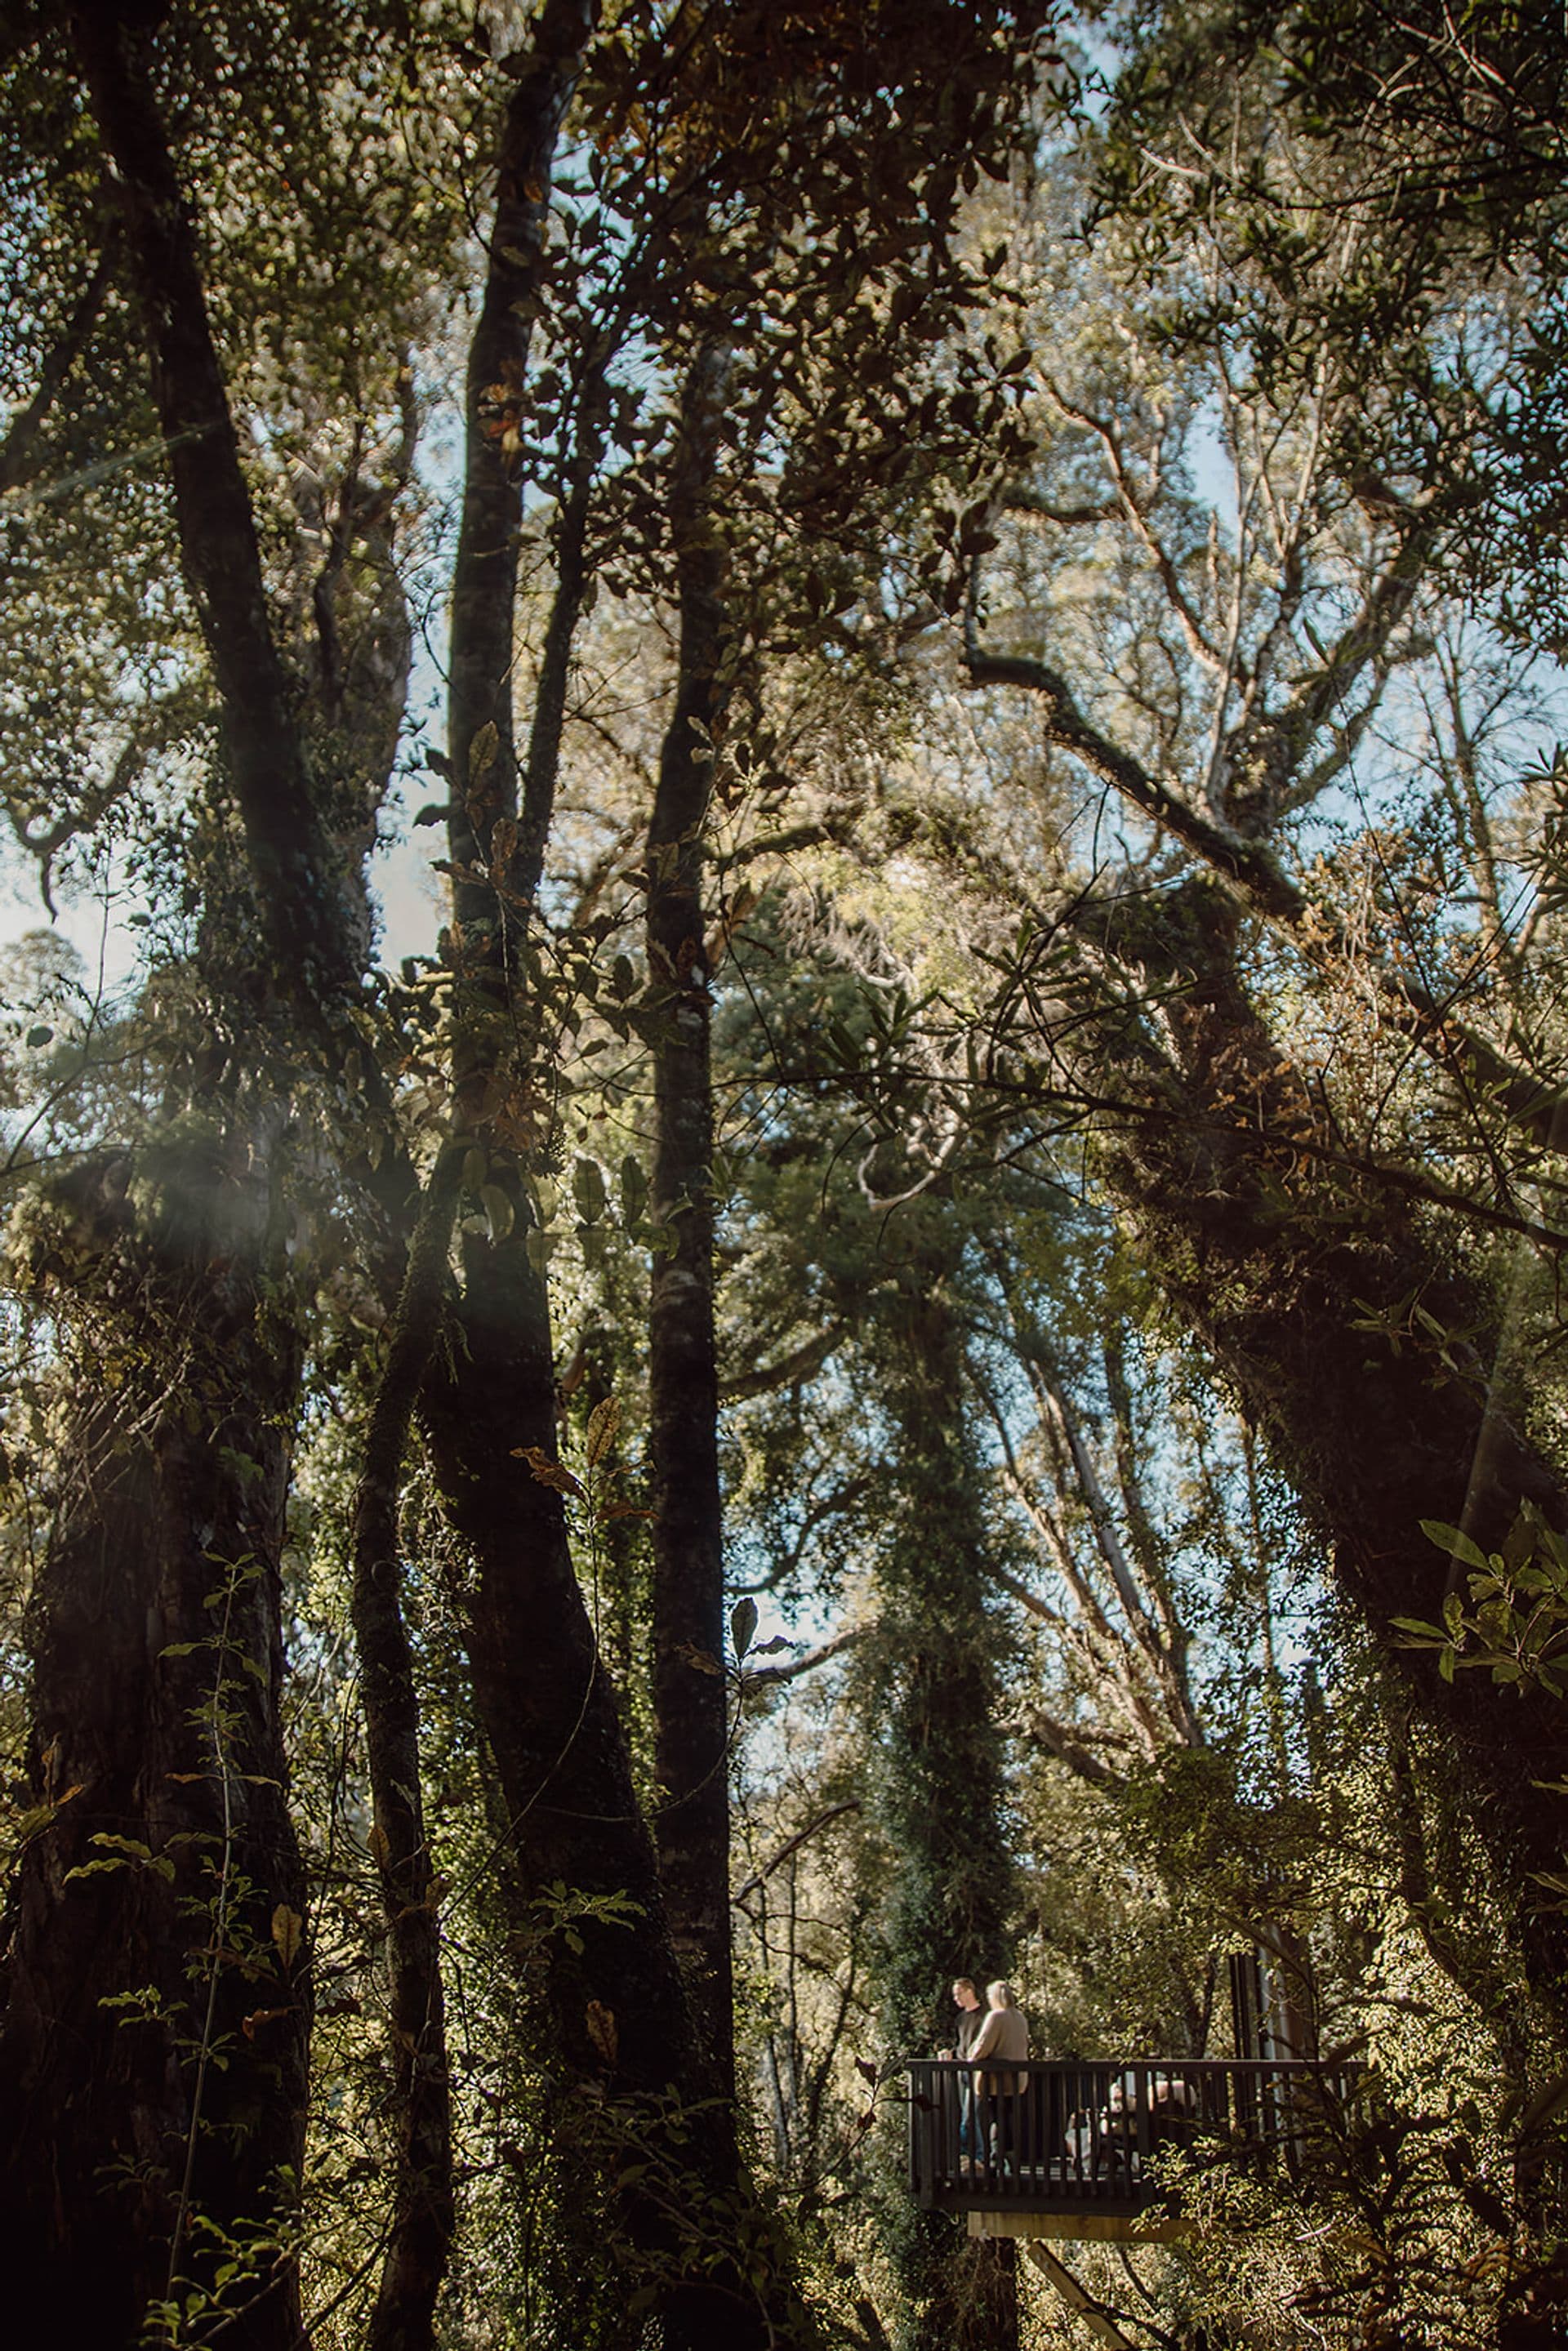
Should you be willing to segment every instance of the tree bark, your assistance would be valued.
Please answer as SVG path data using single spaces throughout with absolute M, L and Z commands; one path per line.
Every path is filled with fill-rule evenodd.
M 650 1211 L 668 1247 L 654 1256 L 650 1285 L 650 1456 L 653 1476 L 653 1597 L 655 1768 L 663 1796 L 655 1824 L 660 1872 L 674 1936 L 721 2084 L 733 2088 L 734 2038 L 728 1870 L 729 1802 L 722 1508 L 719 1484 L 712 1165 L 714 1144 L 708 977 L 704 952 L 703 864 L 714 771 L 713 737 L 727 697 L 723 681 L 725 552 L 711 510 L 731 361 L 727 343 L 712 340 L 699 350 L 687 375 L 670 510 L 679 590 L 680 633 L 675 703 L 664 743 L 647 847 L 647 930 L 655 1114 Z
M 876 1340 L 881 1395 L 893 1428 L 899 1484 L 879 1563 L 882 1618 L 867 1646 L 869 1717 L 879 1728 L 878 1813 L 898 1867 L 884 1907 L 882 2018 L 884 2044 L 894 2056 L 951 2043 L 950 1984 L 958 1976 L 984 1980 L 1005 1974 L 1013 1870 L 1001 1827 L 1002 1779 L 997 1638 L 987 1607 L 987 1536 L 978 1499 L 977 1468 L 963 1418 L 964 1349 L 946 1287 L 955 1270 L 946 1249 L 914 1247 Z M 997 2245 L 967 2242 L 946 2216 L 915 2213 L 900 2194 L 888 2248 L 910 2303 L 905 2339 L 911 2351 L 1016 2351 L 1019 2330 L 1015 2273 Z
M 437 1896 L 423 1803 L 419 1706 L 413 1659 L 402 1611 L 399 1510 L 402 1472 L 414 1407 L 426 1370 L 447 1279 L 447 1254 L 460 1185 L 461 1153 L 449 1143 L 437 1162 L 410 1249 L 407 1272 L 369 1426 L 353 1518 L 352 1605 L 373 1811 L 372 1846 L 382 1885 L 392 1974 L 391 2022 L 398 2137 L 391 2232 L 368 2339 L 371 2351 L 428 2351 L 434 2342 L 434 2308 L 447 2269 L 455 2222 L 450 2085 L 445 2041 Z
M 139 2339 L 149 2306 L 189 2281 L 211 2283 L 229 2232 L 242 2264 L 227 2339 L 249 2351 L 279 2351 L 298 2342 L 299 2313 L 291 2215 L 302 2162 L 309 2001 L 303 1947 L 304 1876 L 287 1809 L 280 1714 L 279 1559 L 298 1366 L 291 1322 L 276 1305 L 274 1178 L 251 1134 L 232 1132 L 164 1174 L 162 1207 L 144 1242 L 125 1231 L 125 1163 L 104 1162 L 78 1177 L 73 1205 L 132 1308 L 124 1342 L 132 1368 L 116 1395 L 80 1405 L 69 1457 L 76 1469 L 31 1604 L 33 1796 L 47 1820 L 26 1845 L 15 1907 L 0 2058 L 6 2128 L 0 2156 L 0 2247 L 12 2316 L 29 2336 L 120 2347 Z
M 216 683 L 234 788 L 243 820 L 260 913 L 274 950 L 277 983 L 316 1024 L 324 1008 L 358 986 L 360 970 L 345 873 L 321 818 L 304 745 L 271 627 L 255 521 L 209 320 L 194 237 L 149 71 L 141 10 L 99 0 L 72 16 L 74 37 L 107 157 L 144 329 L 152 383 L 173 489 L 183 568 Z
M 1423 1518 L 1463 1527 L 1484 1550 L 1501 1547 L 1521 1503 L 1531 1502 L 1555 1529 L 1568 1531 L 1568 1479 L 1521 1437 L 1496 1379 L 1500 1336 L 1495 1304 L 1387 1186 L 1338 1165 L 1321 1110 L 1250 1005 L 1237 970 L 1238 922 L 1212 888 L 1196 881 L 1153 909 L 1141 935 L 1118 940 L 1124 956 L 1161 983 L 1175 1059 L 1163 1087 L 1146 1089 L 1147 1113 L 1108 1157 L 1107 1172 L 1165 1290 L 1225 1373 L 1323 1534 L 1335 1574 L 1416 1708 L 1449 1741 L 1481 1836 L 1492 1852 L 1536 1992 L 1567 2017 L 1568 1923 L 1536 1876 L 1563 1867 L 1561 1802 L 1541 1788 L 1568 1770 L 1568 1734 L 1558 1705 L 1497 1686 L 1479 1670 L 1443 1680 L 1434 1655 L 1401 1646 L 1395 1616 L 1437 1621 L 1458 1571 L 1420 1531 Z

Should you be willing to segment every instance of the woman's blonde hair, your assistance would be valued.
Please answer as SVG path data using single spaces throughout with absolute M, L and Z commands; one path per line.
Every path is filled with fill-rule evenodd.
M 1010 1987 L 1004 1981 L 998 1980 L 987 1985 L 987 1997 L 988 2004 L 997 2009 L 1009 2009 L 1017 2005 Z

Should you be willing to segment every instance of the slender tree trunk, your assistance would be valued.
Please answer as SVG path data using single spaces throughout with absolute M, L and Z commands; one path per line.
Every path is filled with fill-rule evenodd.
M 506 406 L 523 393 L 540 291 L 557 143 L 600 14 L 598 0 L 547 0 L 535 26 L 530 61 L 509 100 L 503 134 L 485 292 L 467 360 L 464 493 L 452 603 L 448 731 L 453 793 L 448 825 L 455 919 L 478 961 L 501 921 L 501 903 L 480 870 L 489 863 L 497 822 L 517 815 L 518 779 L 514 713 L 515 623 L 523 486 L 520 464 L 504 447 Z M 541 778 L 553 793 L 554 758 Z M 578 608 L 572 601 L 566 641 Z
M 184 572 L 218 690 L 234 789 L 244 821 L 261 918 L 275 954 L 278 984 L 314 1021 L 360 979 L 358 905 L 319 808 L 305 747 L 270 622 L 256 527 L 207 311 L 195 241 L 147 65 L 144 7 L 95 0 L 71 16 L 76 43 L 110 172 L 108 185 L 124 220 L 126 250 L 143 321 L 152 392 L 165 441 Z
M 1535 1990 L 1567 2018 L 1568 1920 L 1544 1892 L 1536 1873 L 1562 1871 L 1565 1834 L 1560 1801 L 1542 1787 L 1568 1771 L 1568 1737 L 1560 1706 L 1469 1671 L 1443 1681 L 1432 1654 L 1404 1648 L 1392 1621 L 1400 1614 L 1437 1622 L 1458 1571 L 1420 1531 L 1423 1518 L 1464 1527 L 1483 1549 L 1500 1548 L 1522 1502 L 1568 1531 L 1568 1480 L 1523 1439 L 1494 1380 L 1499 1339 L 1494 1304 L 1415 1221 L 1391 1187 L 1331 1162 L 1334 1141 L 1300 1075 L 1282 1057 L 1247 998 L 1235 967 L 1236 922 L 1208 888 L 1197 883 L 1160 906 L 1137 950 L 1150 976 L 1182 984 L 1166 1008 L 1177 1055 L 1139 1126 L 1112 1155 L 1107 1169 L 1165 1290 L 1226 1374 L 1325 1537 L 1335 1573 L 1416 1708 L 1450 1742 L 1479 1834 L 1495 1856 Z
M 236 1128 L 200 1165 L 188 1144 L 144 1238 L 124 1211 L 125 1163 L 99 1163 L 76 1180 L 80 1234 L 133 1309 L 123 1342 L 130 1370 L 114 1396 L 80 1407 L 69 1456 L 75 1470 L 31 1604 L 33 1797 L 50 1815 L 25 1849 L 7 1963 L 0 2070 L 5 2127 L 0 2151 L 0 2251 L 12 2323 L 27 2337 L 120 2349 L 139 2338 L 149 2307 L 190 2280 L 211 2286 L 229 2232 L 240 2264 L 226 2340 L 249 2351 L 282 2351 L 298 2341 L 299 2310 L 291 2221 L 302 2157 L 309 2007 L 303 1937 L 303 1871 L 287 1809 L 280 1717 L 279 1554 L 298 1367 L 289 1316 L 278 1304 L 269 1155 Z
M 438 1906 L 423 1805 L 419 1706 L 412 1654 L 402 1610 L 398 1501 L 413 1415 L 428 1364 L 446 1282 L 448 1249 L 460 1184 L 461 1152 L 448 1144 L 437 1163 L 411 1245 L 408 1268 L 371 1415 L 354 1513 L 352 1604 L 374 1821 L 372 1842 L 386 1915 L 392 1980 L 391 2018 L 398 2137 L 391 2234 L 368 2340 L 371 2351 L 428 2351 L 434 2341 L 434 2310 L 448 2264 L 455 2220 L 450 2086 L 444 2030 Z
M 705 957 L 702 872 L 714 769 L 713 741 L 727 695 L 723 683 L 725 554 L 711 511 L 730 364 L 728 344 L 714 340 L 698 350 L 685 385 L 671 513 L 681 608 L 676 700 L 664 741 L 647 847 L 650 1004 L 653 1012 L 654 1148 L 650 1207 L 669 1248 L 654 1257 L 650 1290 L 650 1452 L 653 1486 L 653 1679 L 656 1772 L 664 1794 L 655 1824 L 660 1870 L 673 1932 L 721 2084 L 733 2085 L 734 2043 L 728 1864 L 729 1814 L 722 1509 L 719 1485 L 712 1165 L 714 1144 L 708 977 Z

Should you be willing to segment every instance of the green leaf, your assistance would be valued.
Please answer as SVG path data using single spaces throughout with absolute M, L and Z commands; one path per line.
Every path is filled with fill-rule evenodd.
M 748 1595 L 739 1600 L 731 1611 L 730 1628 L 733 1647 L 737 1661 L 742 1660 L 749 1648 L 757 1628 L 758 1612 L 756 1601 Z
M 487 1183 L 481 1186 L 480 1196 L 488 1222 L 491 1240 L 497 1243 L 506 1239 L 513 1230 L 516 1215 L 511 1196 L 500 1186 Z
M 634 1228 L 641 1220 L 648 1196 L 647 1180 L 640 1163 L 634 1156 L 628 1155 L 622 1161 L 620 1175 L 621 1207 L 623 1222 L 629 1228 Z
M 607 1193 L 602 1172 L 597 1161 L 587 1157 L 578 1157 L 573 1175 L 573 1192 L 579 1213 L 585 1224 L 594 1225 L 603 1217 L 607 1204 Z
M 1420 1523 L 1422 1531 L 1437 1548 L 1458 1559 L 1467 1565 L 1486 1572 L 1490 1564 L 1488 1557 L 1468 1534 L 1443 1522 L 1423 1520 Z

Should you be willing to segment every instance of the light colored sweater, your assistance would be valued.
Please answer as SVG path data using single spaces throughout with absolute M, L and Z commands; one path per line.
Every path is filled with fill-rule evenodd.
M 972 2063 L 989 2057 L 1016 2061 L 1027 2060 L 1030 2053 L 1027 2019 L 1019 2009 L 1013 2007 L 989 2010 L 970 2053 Z M 980 2086 L 992 2093 L 1009 2093 L 1019 2085 L 1013 2074 L 991 2074 L 982 2077 Z

